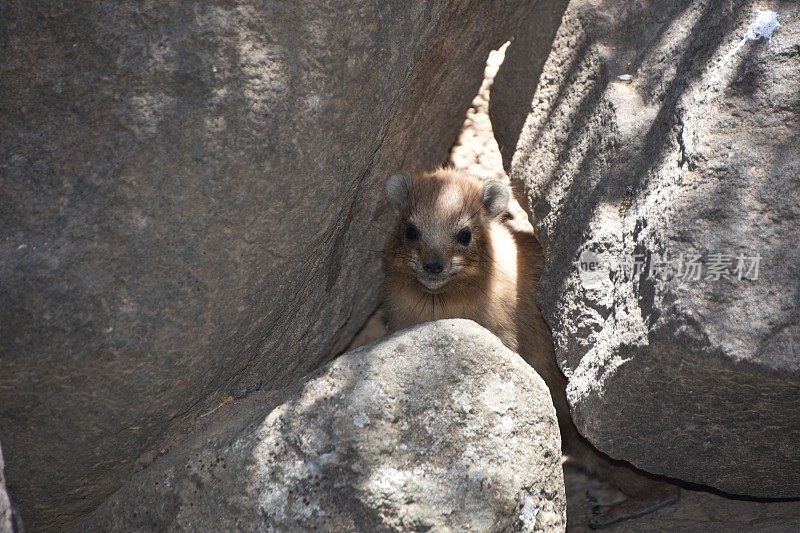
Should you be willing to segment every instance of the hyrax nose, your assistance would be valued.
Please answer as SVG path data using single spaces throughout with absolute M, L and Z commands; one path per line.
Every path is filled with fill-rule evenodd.
M 437 259 L 427 258 L 423 265 L 423 269 L 427 272 L 434 274 L 440 274 L 443 270 L 443 266 L 440 260 Z

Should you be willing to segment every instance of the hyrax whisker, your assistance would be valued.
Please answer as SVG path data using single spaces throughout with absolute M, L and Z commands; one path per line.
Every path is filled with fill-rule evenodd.
M 399 239 L 400 237 L 394 233 L 368 222 L 367 223 L 368 225 L 373 228 L 383 232 L 389 235 Z

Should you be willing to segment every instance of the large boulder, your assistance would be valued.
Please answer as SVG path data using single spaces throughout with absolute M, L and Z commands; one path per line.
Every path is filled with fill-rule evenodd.
M 467 320 L 450 320 L 419 326 L 344 355 L 289 389 L 271 412 L 260 404 L 243 413 L 238 402 L 223 408 L 220 420 L 192 442 L 166 455 L 138 474 L 85 520 L 80 529 L 88 531 L 234 530 L 249 531 L 415 531 L 438 530 L 473 531 L 564 531 L 565 505 L 559 433 L 553 405 L 544 381 L 521 359 L 485 329 Z
M 554 334 L 557 356 L 569 382 L 569 397 L 577 427 L 602 451 L 652 472 L 712 486 L 733 493 L 765 497 L 800 497 L 800 202 L 800 4 L 769 1 L 778 14 L 756 11 L 751 1 L 705 1 L 629 2 L 571 1 L 532 98 L 522 103 L 497 90 L 492 99 L 494 121 L 518 112 L 528 115 L 524 125 L 505 124 L 505 148 L 512 177 L 524 189 L 532 220 L 547 254 L 539 301 Z M 494 86 L 528 88 L 530 76 L 500 69 Z M 539 53 L 512 45 L 507 54 L 536 57 Z
M 260 388 L 274 390 L 313 370 L 327 357 L 342 350 L 375 306 L 379 264 L 377 255 L 386 235 L 369 221 L 385 218 L 382 190 L 385 177 L 397 168 L 418 169 L 442 162 L 481 79 L 487 52 L 502 43 L 528 1 L 428 2 L 287 2 L 243 0 L 195 3 L 173 2 L 16 2 L 4 8 L 0 31 L 3 49 L 0 59 L 0 177 L 0 428 L 22 516 L 33 529 L 60 525 L 94 508 L 138 468 L 150 462 L 223 397 L 242 397 Z

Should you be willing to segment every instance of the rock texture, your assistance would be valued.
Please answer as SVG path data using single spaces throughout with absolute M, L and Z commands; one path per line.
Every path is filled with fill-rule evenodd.
M 13 530 L 12 526 L 13 522 L 13 512 L 10 500 L 7 493 L 4 472 L 4 464 L 2 452 L 0 448 L 0 533 L 11 533 Z
M 136 476 L 89 517 L 81 528 L 90 531 L 168 530 L 394 531 L 425 530 L 488 531 L 564 531 L 565 503 L 558 428 L 548 390 L 538 374 L 486 330 L 467 320 L 452 320 L 422 325 L 342 356 L 286 392 L 281 403 L 268 413 L 256 412 L 246 424 L 229 423 L 239 404 L 228 405 L 224 423 L 211 428 L 186 447 L 173 451 Z
M 621 3 L 609 1 L 571 1 L 531 100 L 521 103 L 497 88 L 517 84 L 524 91 L 533 73 L 499 70 L 492 99 L 493 120 L 528 113 L 517 143 L 512 125 L 497 125 L 504 154 L 512 153 L 511 178 L 524 186 L 532 219 L 548 256 L 539 302 L 553 330 L 559 362 L 570 380 L 569 395 L 577 425 L 600 450 L 649 471 L 712 486 L 733 493 L 764 497 L 800 497 L 800 255 L 800 47 L 800 6 L 795 2 L 687 1 Z M 776 11 L 781 26 L 769 38 L 771 15 L 755 9 Z M 511 45 L 506 56 L 534 53 Z M 749 270 L 756 256 L 761 256 L 758 276 Z
M 150 2 L 131 4 L 96 2 L 67 7 L 59 2 L 14 3 L 2 12 L 0 70 L 0 146 L 0 425 L 22 514 L 32 528 L 56 526 L 95 507 L 131 473 L 149 462 L 223 397 L 240 397 L 260 388 L 274 390 L 316 368 L 326 357 L 343 350 L 375 305 L 380 262 L 370 251 L 380 249 L 386 235 L 369 221 L 384 218 L 382 193 L 384 177 L 398 168 L 417 169 L 442 162 L 480 81 L 487 52 L 501 44 L 529 2 L 523 0 L 417 3 L 401 2 L 287 2 L 239 0 L 218 3 Z
M 740 498 L 731 498 L 696 487 L 692 489 L 684 488 L 677 503 L 640 517 L 622 522 L 603 529 L 603 533 L 675 532 L 682 531 L 697 533 L 784 533 L 800 530 L 800 501 L 775 502 L 771 501 L 750 501 Z M 622 494 L 597 479 L 593 479 L 573 467 L 567 466 L 564 470 L 567 499 L 567 521 L 570 533 L 589 533 L 593 531 L 588 525 L 593 516 L 594 503 L 587 499 L 587 495 L 600 493 L 607 497 L 625 498 Z
M 497 142 L 504 168 L 508 172 L 522 128 L 526 121 L 538 80 L 549 56 L 551 49 L 569 0 L 537 0 L 537 9 L 529 11 L 521 22 L 519 31 L 515 33 L 513 41 L 505 54 L 500 75 L 494 78 L 491 88 L 491 100 L 489 105 L 491 129 Z
M 449 159 L 449 164 L 455 167 L 466 171 L 482 180 L 492 179 L 505 181 L 509 180 L 503 169 L 503 160 L 493 133 L 489 112 L 490 95 L 495 75 L 499 67 L 503 62 L 506 48 L 509 44 L 505 44 L 499 49 L 491 52 L 487 60 L 482 83 L 467 112 L 459 134 L 450 152 Z

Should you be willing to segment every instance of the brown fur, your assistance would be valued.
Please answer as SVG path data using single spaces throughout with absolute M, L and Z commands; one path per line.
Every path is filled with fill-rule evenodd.
M 541 269 L 541 249 L 533 236 L 512 235 L 507 226 L 497 219 L 490 219 L 483 213 L 480 195 L 481 184 L 476 180 L 465 180 L 455 171 L 443 170 L 439 172 L 413 177 L 413 197 L 389 243 L 390 252 L 385 259 L 386 278 L 385 291 L 385 303 L 390 329 L 397 329 L 424 322 L 446 318 L 468 318 L 482 325 L 500 337 L 507 346 L 516 351 L 520 345 L 520 333 L 526 331 L 538 331 L 538 347 L 547 350 L 549 333 L 539 321 L 533 298 L 519 297 L 517 272 L 530 272 L 537 280 Z M 409 267 L 409 262 L 420 262 L 425 250 L 408 250 L 402 244 L 403 222 L 413 216 L 417 225 L 427 229 L 433 219 L 441 219 L 443 215 L 431 200 L 445 195 L 452 196 L 459 207 L 449 215 L 454 236 L 460 226 L 457 219 L 470 219 L 468 224 L 472 231 L 472 243 L 466 251 L 450 250 L 454 261 L 462 265 L 457 277 L 446 286 L 444 291 L 438 294 L 428 293 L 416 279 Z M 522 283 L 535 291 L 535 284 Z M 517 244 L 515 237 L 526 242 Z
M 543 252 L 533 234 L 513 231 L 498 217 L 488 213 L 482 201 L 482 183 L 463 172 L 451 169 L 441 169 L 411 177 L 408 200 L 400 207 L 400 217 L 390 239 L 385 257 L 384 309 L 390 329 L 394 330 L 429 321 L 448 318 L 464 318 L 472 320 L 493 332 L 510 348 L 520 354 L 543 378 L 550 389 L 557 412 L 564 452 L 585 469 L 605 477 L 629 496 L 629 501 L 601 511 L 592 525 L 599 527 L 648 512 L 676 500 L 677 488 L 638 474 L 628 467 L 609 459 L 598 452 L 581 437 L 572 420 L 566 395 L 566 380 L 555 362 L 551 334 L 536 304 L 537 287 L 543 266 Z M 433 292 L 425 289 L 415 275 L 431 248 L 436 248 L 453 266 L 455 272 L 445 286 Z M 472 232 L 472 241 L 467 248 L 457 245 L 455 235 L 466 225 Z M 410 244 L 404 236 L 405 226 L 409 221 L 420 229 L 421 237 Z

